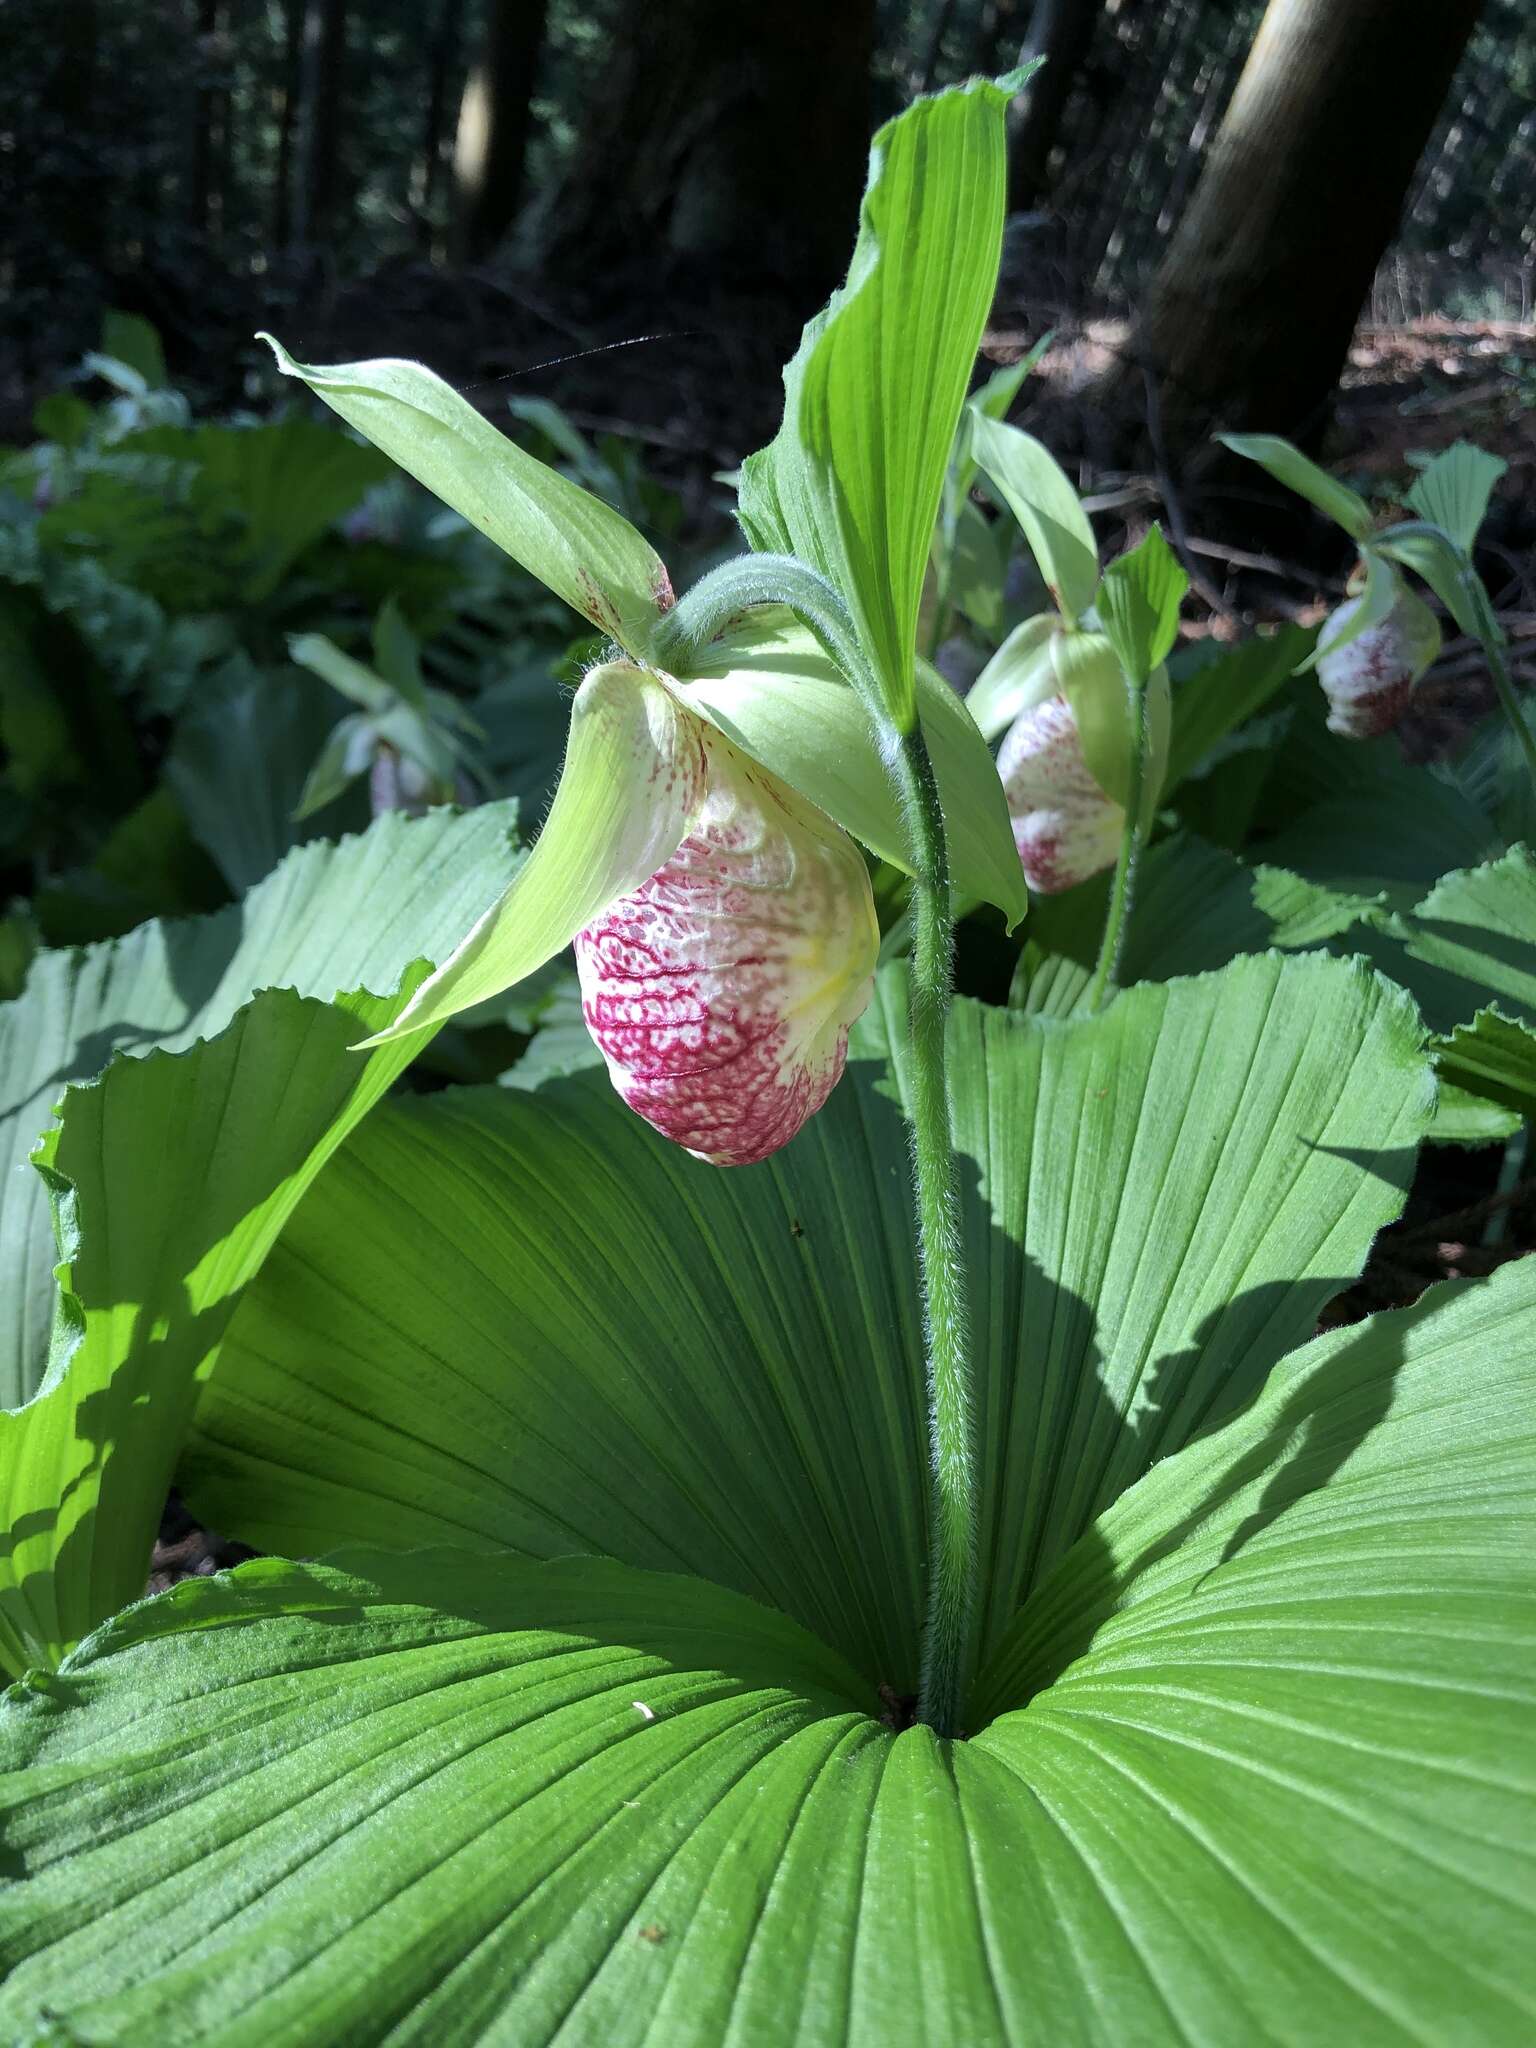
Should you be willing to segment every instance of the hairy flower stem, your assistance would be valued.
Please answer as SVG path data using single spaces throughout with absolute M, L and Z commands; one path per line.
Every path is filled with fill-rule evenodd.
M 946 1069 L 946 1026 L 952 983 L 953 921 L 944 822 L 934 774 L 920 725 L 898 739 L 894 771 L 903 803 L 915 865 L 909 1013 L 912 1044 L 911 1107 L 916 1210 L 925 1334 L 932 1475 L 932 1513 L 927 1612 L 917 1717 L 943 1736 L 960 1735 L 974 1659 L 978 1484 L 960 1212 Z
M 1127 930 L 1141 837 L 1139 820 L 1145 771 L 1147 720 L 1144 689 L 1132 688 L 1132 753 L 1129 797 L 1100 948 L 1085 1000 L 1089 1013 L 1099 1010 L 1115 990 Z
M 960 1735 L 975 1653 L 976 1520 L 978 1493 L 964 1269 L 946 1066 L 946 1026 L 952 986 L 953 920 L 945 827 L 935 775 L 918 717 L 909 731 L 899 731 L 841 596 L 817 573 L 793 558 L 753 555 L 726 564 L 701 580 L 658 626 L 651 651 L 657 661 L 684 662 L 747 609 L 762 604 L 784 604 L 805 623 L 865 704 L 901 801 L 914 875 L 912 898 L 913 952 L 909 999 L 914 1185 L 927 1373 L 933 1500 L 927 1612 L 917 1717 L 943 1736 Z

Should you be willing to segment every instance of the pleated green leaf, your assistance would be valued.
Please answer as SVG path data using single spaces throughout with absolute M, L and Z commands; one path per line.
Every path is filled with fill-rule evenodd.
M 1257 634 L 1229 647 L 1207 640 L 1182 649 L 1173 668 L 1173 712 L 1168 787 L 1175 790 L 1197 765 L 1241 725 L 1264 709 L 1310 652 L 1316 634 L 1295 626 L 1283 626 L 1269 633 Z
M 1486 512 L 1493 489 L 1510 466 L 1503 459 L 1465 442 L 1457 442 L 1434 457 L 1423 469 L 1404 501 L 1428 521 L 1440 527 L 1463 552 L 1470 554 Z
M 1341 952 L 1353 948 L 1353 932 L 1372 907 L 1371 900 L 1326 889 L 1283 869 L 1247 864 L 1192 834 L 1180 832 L 1156 842 L 1141 856 L 1119 975 L 1122 987 L 1141 981 L 1164 981 L 1218 969 L 1235 956 L 1274 948 L 1292 952 L 1338 939 Z M 1063 893 L 1036 901 L 1009 999 L 1014 1008 L 1059 1018 L 1073 1014 L 1086 998 L 1103 933 L 1111 877 L 1106 873 Z
M 1159 525 L 1154 522 L 1138 545 L 1108 567 L 1095 600 L 1102 626 L 1127 674 L 1138 687 L 1145 687 L 1152 672 L 1168 659 L 1177 638 L 1180 607 L 1188 588 L 1188 577 L 1164 539 Z
M 894 2040 L 984 2048 L 1187 2048 L 1191 2042 L 1514 2048 L 1535 2026 L 1531 1849 L 1536 1801 L 1527 1734 L 1536 1696 L 1529 1646 L 1536 1369 L 1536 1260 L 1307 1347 L 1235 1423 L 1156 1468 L 1083 1534 L 1001 1647 L 971 1741 L 890 1729 L 859 1673 L 788 1621 L 719 1588 L 583 1558 L 539 1565 L 448 1551 L 303 1567 L 263 1561 L 136 1608 L 0 1708 L 0 1808 L 17 1878 L 0 1900 L 0 2021 L 11 2038 L 297 2048 L 328 2040 L 637 2048 L 886 2048 Z
M 1443 1081 L 1483 1101 L 1500 1106 L 1526 1120 L 1536 1119 L 1536 1030 L 1503 1014 L 1492 1004 L 1477 1014 L 1470 1024 L 1456 1026 L 1451 1033 L 1434 1040 L 1437 1070 Z
M 437 814 L 419 822 L 393 818 L 351 845 L 305 849 L 249 900 L 249 925 L 165 927 L 134 950 L 85 960 L 100 1005 L 88 1014 L 97 1029 L 155 1015 L 168 990 L 203 992 L 195 1018 L 163 1036 L 188 1048 L 116 1060 L 96 1082 L 71 1087 L 39 1154 L 58 1207 L 62 1304 L 44 1383 L 27 1406 L 0 1413 L 0 1661 L 14 1670 L 49 1661 L 140 1591 L 166 1490 L 197 1394 L 241 1292 L 324 1161 L 425 1041 L 421 1033 L 363 1059 L 352 1046 L 396 1016 L 469 901 L 498 885 L 510 862 L 504 819 Z M 336 995 L 332 1002 L 289 988 L 248 996 L 253 971 Z M 388 993 L 344 992 L 352 976 Z
M 915 634 L 921 590 L 954 436 L 997 279 L 1005 190 L 1005 116 L 1010 94 L 1002 85 L 978 80 L 917 102 L 874 136 L 857 242 L 846 283 L 806 328 L 797 354 L 785 370 L 785 417 L 775 440 L 743 465 L 739 514 L 754 549 L 799 555 L 841 590 L 876 669 L 897 728 L 909 729 L 916 711 Z
M 1435 1028 L 1436 1064 L 1449 1087 L 1496 1106 L 1495 1111 L 1529 1113 L 1536 1079 L 1536 859 L 1525 845 L 1517 845 L 1492 861 L 1444 875 L 1414 907 L 1399 914 L 1378 916 L 1362 933 L 1362 949 L 1415 995 L 1428 1022 Z M 1476 1134 L 1486 1138 L 1500 1134 L 1496 1121 Z
M 212 1521 L 264 1549 L 458 1542 L 547 1556 L 592 1549 L 647 1568 L 691 1571 L 772 1603 L 843 1648 L 872 1684 L 913 1691 L 926 1550 L 926 1441 L 904 1120 L 882 1063 L 863 1058 L 797 1141 L 766 1164 L 721 1175 L 668 1146 L 618 1105 L 599 1075 L 552 1082 L 532 1095 L 473 1090 L 382 1110 L 331 1165 L 247 1296 L 203 1399 L 182 1482 Z M 995 1638 L 1041 1573 L 1144 1468 L 1253 1389 L 1360 1267 L 1375 1232 L 1397 1212 L 1433 1097 L 1411 1004 L 1359 966 L 1265 955 L 1203 980 L 1130 990 L 1098 1021 L 1061 1025 L 959 1003 L 951 1050 L 984 1449 L 984 1635 Z M 866 1042 L 905 1038 L 900 977 L 883 980 Z
M 115 1052 L 177 1051 L 220 1032 L 259 988 L 285 987 L 324 1000 L 349 987 L 394 988 L 409 963 L 450 949 L 506 884 L 516 864 L 509 836 L 518 814 L 511 803 L 486 806 L 462 816 L 443 811 L 419 822 L 388 815 L 359 837 L 297 849 L 238 904 L 203 918 L 149 923 L 116 940 L 77 950 L 46 952 L 34 959 L 23 995 L 0 1007 L 0 1401 L 14 1407 L 36 1391 L 46 1362 L 53 1311 L 55 1246 L 44 1182 L 26 1163 L 67 1084 L 97 1075 Z

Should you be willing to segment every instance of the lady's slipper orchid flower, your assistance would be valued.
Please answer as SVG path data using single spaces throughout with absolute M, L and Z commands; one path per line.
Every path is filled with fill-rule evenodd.
M 1114 864 L 1124 829 L 1125 810 L 1102 790 L 1088 767 L 1075 713 L 1064 695 L 1054 694 L 1021 713 L 1003 740 L 997 760 L 1021 861 L 1030 889 L 1043 894 L 1058 893 Z
M 563 774 L 546 825 L 512 885 L 387 1029 L 366 1045 L 424 1032 L 512 987 L 575 941 L 589 1024 L 621 1091 L 659 1130 L 722 1164 L 760 1158 L 784 1143 L 825 1098 L 842 1068 L 848 1028 L 867 1002 L 878 945 L 871 889 L 855 839 L 910 872 L 913 842 L 862 697 L 802 624 L 766 600 L 695 647 L 661 630 L 675 600 L 666 566 L 620 513 L 519 448 L 424 366 L 391 358 L 323 367 L 299 364 L 273 342 L 279 369 L 297 378 L 588 621 L 612 646 L 575 695 Z M 1028 904 L 995 765 L 974 720 L 942 679 L 919 662 L 911 679 L 947 824 L 953 886 L 997 905 L 1014 926 Z
M 849 1030 L 870 1000 L 879 939 L 868 870 L 856 846 L 841 829 L 687 706 L 682 688 L 656 672 L 617 660 L 589 672 L 575 699 L 566 767 L 545 829 L 512 887 L 414 998 L 388 1037 L 466 1007 L 521 979 L 574 939 L 586 1023 L 624 1100 L 664 1135 L 718 1165 L 750 1164 L 783 1146 L 824 1102 L 843 1071 Z
M 966 700 L 984 733 L 1005 732 L 997 761 L 1019 856 L 1029 888 L 1044 895 L 1062 891 L 1115 864 L 1124 828 L 1126 808 L 1112 791 L 1127 789 L 1130 741 L 1126 679 L 1108 639 L 1097 633 L 1073 631 L 1048 614 L 1026 620 L 999 649 Z M 1148 688 L 1149 741 L 1145 793 L 1149 805 L 1160 787 L 1167 735 L 1167 672 L 1157 669 Z
M 1318 677 L 1329 703 L 1327 726 L 1334 734 L 1357 739 L 1381 736 L 1397 724 L 1407 706 L 1413 687 L 1437 658 L 1442 636 L 1433 612 L 1393 571 L 1391 575 L 1390 605 L 1384 616 L 1331 649 L 1369 601 L 1369 592 L 1349 599 L 1331 614 L 1319 635 Z

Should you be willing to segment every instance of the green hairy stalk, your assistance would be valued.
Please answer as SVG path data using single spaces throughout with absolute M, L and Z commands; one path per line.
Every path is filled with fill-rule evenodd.
M 706 642 L 753 605 L 783 604 L 806 624 L 864 702 L 900 798 L 912 858 L 914 938 L 909 1003 L 912 1056 L 912 1163 L 926 1357 L 932 1487 L 931 1552 L 918 1717 L 942 1735 L 960 1734 L 974 1653 L 977 1491 L 968 1322 L 946 1060 L 946 1025 L 952 988 L 953 920 L 947 841 L 938 789 L 920 719 L 906 732 L 897 732 L 841 597 L 823 577 L 792 558 L 758 554 L 725 564 L 694 587 L 657 628 L 651 651 L 662 661 Z

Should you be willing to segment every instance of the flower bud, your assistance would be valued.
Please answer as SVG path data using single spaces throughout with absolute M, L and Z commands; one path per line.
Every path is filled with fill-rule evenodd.
M 783 1146 L 822 1105 L 844 1069 L 849 1028 L 865 1009 L 872 990 L 879 938 L 868 871 L 855 845 L 838 826 L 699 720 L 693 731 L 702 756 L 703 796 L 680 847 L 643 885 L 613 902 L 577 935 L 575 949 L 586 1022 L 623 1100 L 665 1136 L 718 1166 L 754 1163 Z
M 1336 651 L 1322 653 L 1317 662 L 1317 675 L 1329 702 L 1327 728 L 1334 733 L 1356 739 L 1380 736 L 1395 726 L 1406 707 L 1413 687 L 1440 653 L 1441 631 L 1432 611 L 1394 575 L 1395 591 L 1389 612 L 1376 624 L 1365 628 Z M 1319 643 L 1324 649 L 1346 629 L 1366 601 L 1365 595 L 1347 600 L 1330 615 L 1322 630 Z
M 1107 796 L 1086 765 L 1078 722 L 1065 696 L 1056 694 L 1022 713 L 1005 737 L 998 755 L 998 766 L 1027 883 L 1034 892 L 1048 894 L 1062 891 L 1115 863 L 1126 818 L 1123 807 Z

